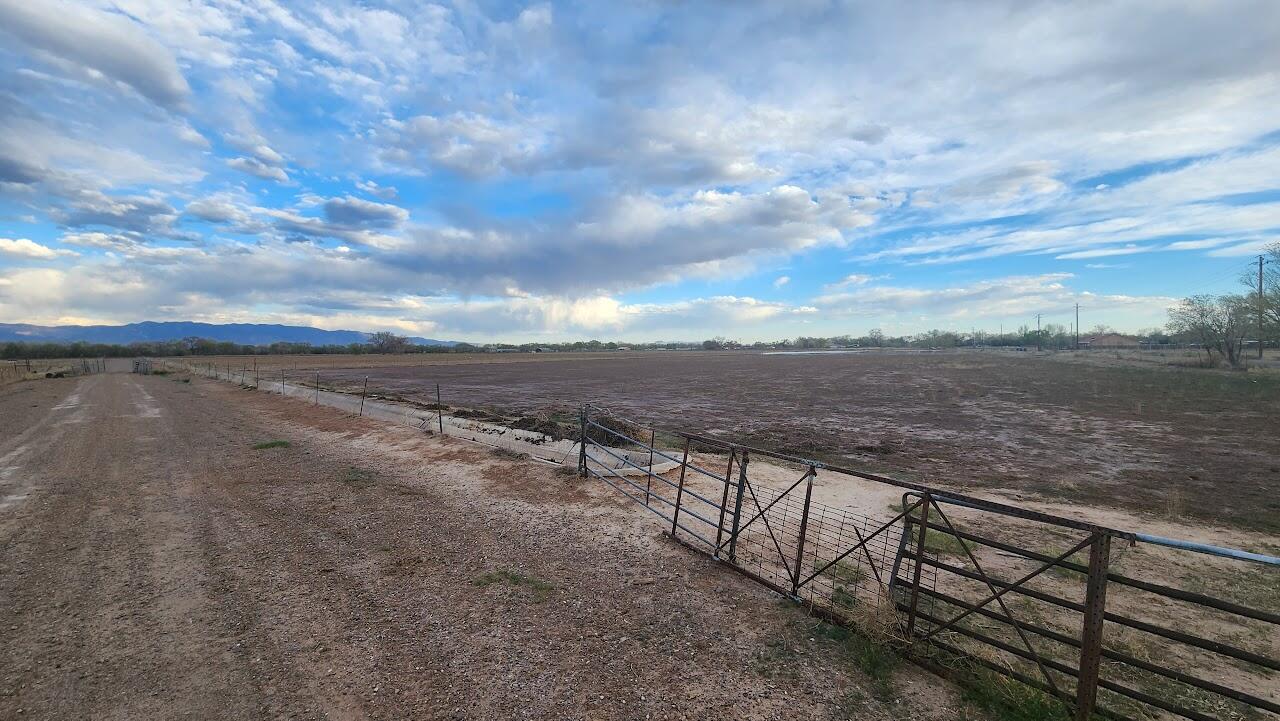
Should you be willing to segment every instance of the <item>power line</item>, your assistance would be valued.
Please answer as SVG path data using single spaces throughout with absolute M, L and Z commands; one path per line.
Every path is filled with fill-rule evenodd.
M 1196 295 L 1205 289 L 1215 285 L 1228 278 L 1234 275 L 1238 278 L 1249 269 L 1254 264 L 1251 262 L 1246 265 L 1242 266 L 1237 265 L 1236 267 L 1228 270 L 1224 273 L 1219 273 L 1210 280 L 1200 284 L 1195 288 L 1186 294 L 1189 295 Z

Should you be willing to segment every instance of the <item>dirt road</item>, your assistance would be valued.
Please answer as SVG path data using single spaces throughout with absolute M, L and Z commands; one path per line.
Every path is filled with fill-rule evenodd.
M 207 381 L 108 374 L 19 384 L 0 390 L 0 719 L 277 718 L 475 718 L 689 719 L 960 718 L 970 714 L 938 680 L 904 667 L 885 688 L 860 673 L 839 646 L 815 633 L 813 623 L 762 589 L 661 538 L 657 527 L 604 490 L 545 466 L 505 459 L 473 445 Z M 291 445 L 258 450 L 253 445 L 277 439 Z

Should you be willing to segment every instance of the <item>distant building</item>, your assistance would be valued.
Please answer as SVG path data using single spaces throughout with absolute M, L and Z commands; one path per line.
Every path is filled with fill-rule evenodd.
M 1080 342 L 1081 346 L 1091 348 L 1102 348 L 1106 349 L 1117 348 L 1140 348 L 1140 342 L 1138 338 L 1116 333 L 1108 333 L 1095 336 L 1088 339 L 1082 339 Z

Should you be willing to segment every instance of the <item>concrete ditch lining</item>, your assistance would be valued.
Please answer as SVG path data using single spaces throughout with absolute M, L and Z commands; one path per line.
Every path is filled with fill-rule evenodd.
M 366 398 L 361 409 L 361 398 L 350 394 L 262 379 L 254 386 L 242 386 L 260 391 L 304 400 L 382 421 L 410 425 L 425 431 L 440 432 L 441 426 L 445 435 L 528 455 L 534 459 L 555 464 L 576 466 L 580 452 L 578 441 L 558 440 L 534 431 L 511 428 L 498 424 L 442 414 L 408 405 Z M 592 462 L 626 476 L 644 476 L 648 471 L 649 453 L 611 447 L 608 450 L 627 460 L 630 464 L 589 446 L 588 454 Z M 653 464 L 652 473 L 663 473 L 679 466 L 677 462 L 662 459 Z M 188 367 L 188 371 L 216 380 L 223 380 L 240 385 L 239 381 L 220 377 L 207 371 Z

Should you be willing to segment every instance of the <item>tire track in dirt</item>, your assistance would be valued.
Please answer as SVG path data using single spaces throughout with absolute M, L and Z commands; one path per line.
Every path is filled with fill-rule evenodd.
M 831 668 L 832 658 L 796 657 L 794 673 L 804 684 L 763 682 L 755 677 L 756 649 L 773 643 L 792 609 L 769 602 L 770 595 L 701 559 L 653 540 L 656 529 L 634 511 L 606 492 L 599 498 L 544 466 L 501 461 L 469 444 L 440 443 L 408 429 L 386 426 L 301 403 L 217 386 L 208 392 L 228 396 L 262 414 L 264 427 L 295 442 L 289 460 L 315 476 L 307 493 L 264 502 L 254 517 L 261 526 L 281 524 L 302 536 L 289 556 L 304 564 L 326 556 L 334 560 L 322 570 L 347 594 L 384 610 L 373 619 L 388 625 L 378 659 L 380 678 L 413 678 L 424 666 L 404 663 L 422 646 L 441 648 L 436 657 L 447 659 L 431 696 L 447 702 L 441 712 L 463 718 L 810 718 L 828 716 L 837 689 L 850 686 L 844 669 Z M 531 603 L 521 594 L 474 587 L 475 578 L 493 568 L 509 568 L 550 581 L 558 587 L 553 602 Z M 377 480 L 364 489 L 316 490 L 342 486 L 335 469 L 354 459 L 379 471 Z M 897 704 L 893 718 L 929 718 L 910 704 Z M 387 570 L 413 569 L 388 583 Z M 323 460 L 318 471 L 309 469 L 311 460 Z M 552 490 L 573 483 L 568 494 Z M 888 717 L 869 711 L 866 718 Z
M 852 693 L 868 698 L 870 683 L 806 633 L 803 616 L 762 589 L 660 539 L 657 528 L 605 491 L 542 466 L 501 459 L 477 447 L 211 382 L 114 375 L 0 396 L 0 410 L 30 401 L 51 409 L 79 392 L 77 403 L 55 411 L 81 418 L 21 410 L 40 429 L 0 440 L 0 453 L 27 444 L 21 462 L 40 483 L 20 512 L 0 511 L 0 606 L 0 718 L 144 718 L 336 718 L 803 719 L 832 717 L 836 700 Z M 920 702 L 921 676 L 903 672 L 913 687 L 900 704 L 865 698 L 859 719 L 958 718 L 949 695 L 935 690 Z M 550 584 L 544 592 L 516 582 L 476 583 L 493 571 L 507 571 Z M 255 452 L 252 444 L 279 438 L 293 446 Z
M 20 513 L 4 516 L 5 565 L 0 573 L 10 623 L 0 629 L 0 645 L 6 649 L 0 716 L 23 712 L 35 718 L 110 718 L 209 717 L 245 711 L 251 683 L 215 652 L 217 612 L 200 590 L 199 567 L 188 563 L 192 535 L 179 488 L 186 477 L 156 461 L 164 428 L 159 416 L 135 411 L 139 388 L 133 378 L 96 376 L 78 382 L 79 406 L 89 408 L 90 422 L 66 425 L 42 424 L 41 444 L 28 452 L 23 465 L 41 484 Z M 64 400 L 54 412 L 70 412 L 74 408 Z

